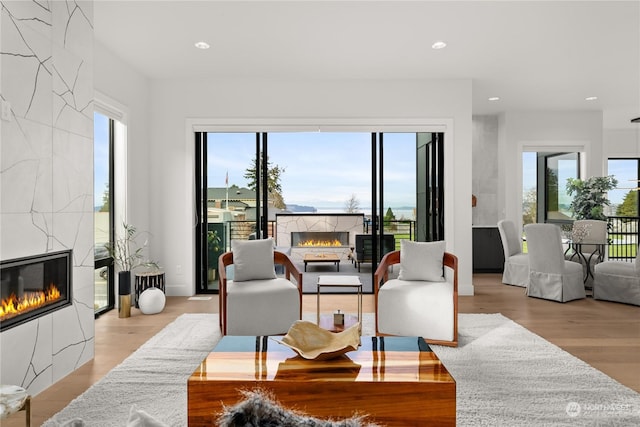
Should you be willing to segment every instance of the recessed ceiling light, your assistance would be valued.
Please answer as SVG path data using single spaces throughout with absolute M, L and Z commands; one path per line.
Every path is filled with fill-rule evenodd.
M 498 101 L 501 99 L 498 97 L 489 97 L 488 100 L 491 101 Z
M 442 49 L 446 47 L 447 46 L 446 42 L 442 41 L 438 41 L 432 44 L 432 49 Z
M 206 49 L 210 48 L 210 45 L 207 43 L 203 41 L 200 41 L 195 43 L 195 47 L 199 49 Z
M 598 99 L 598 97 L 596 96 L 589 96 L 591 97 L 586 97 L 585 100 L 588 101 L 594 101 Z

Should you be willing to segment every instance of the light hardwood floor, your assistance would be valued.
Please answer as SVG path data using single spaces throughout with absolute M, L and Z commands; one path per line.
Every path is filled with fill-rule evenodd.
M 589 298 L 564 304 L 526 297 L 523 288 L 502 285 L 500 274 L 474 274 L 475 296 L 459 296 L 459 312 L 464 313 L 501 313 L 634 390 L 640 392 L 640 307 L 594 300 Z M 33 398 L 32 405 L 32 425 L 37 426 L 63 408 L 127 357 L 142 344 L 182 313 L 218 312 L 218 295 L 211 295 L 211 299 L 206 301 L 194 301 L 184 297 L 168 297 L 166 307 L 161 314 L 146 316 L 133 308 L 131 318 L 119 319 L 115 309 L 95 321 L 95 358 L 65 378 Z M 356 298 L 352 295 L 322 295 L 322 307 L 339 307 L 345 311 L 356 311 Z M 315 312 L 316 303 L 315 294 L 303 296 L 303 312 Z M 3 426 L 24 426 L 24 413 L 19 413 L 2 422 Z M 363 312 L 373 312 L 373 295 L 365 295 Z

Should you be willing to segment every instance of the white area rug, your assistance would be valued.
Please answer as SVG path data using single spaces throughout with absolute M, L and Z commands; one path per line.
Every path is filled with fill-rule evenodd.
M 461 314 L 459 318 L 459 348 L 432 346 L 434 350 L 457 381 L 457 425 L 462 426 L 540 426 L 585 425 L 640 426 L 640 395 L 500 314 Z M 81 418 L 90 426 L 125 426 L 130 407 L 134 404 L 171 426 L 187 426 L 187 379 L 220 338 L 217 315 L 207 314 L 184 314 L 152 338 L 106 376 L 43 425 L 54 426 L 74 418 Z M 373 315 L 364 314 L 363 335 L 373 335 Z M 316 315 L 305 314 L 305 319 L 312 320 Z

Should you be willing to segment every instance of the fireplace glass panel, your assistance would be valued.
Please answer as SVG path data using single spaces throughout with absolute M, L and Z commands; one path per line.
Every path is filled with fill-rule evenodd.
M 71 250 L 4 261 L 0 262 L 0 330 L 5 330 L 12 327 L 61 308 L 71 304 L 71 277 L 72 271 Z
M 331 232 L 309 231 L 307 232 L 292 232 L 291 242 L 293 247 L 336 247 L 349 246 L 349 232 L 345 231 L 336 232 L 332 231 Z

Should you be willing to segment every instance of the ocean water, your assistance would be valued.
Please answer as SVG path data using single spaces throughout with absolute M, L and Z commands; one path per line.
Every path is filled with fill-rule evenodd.
M 403 219 L 407 220 L 415 220 L 414 209 L 398 208 L 391 207 L 397 221 Z M 344 208 L 340 207 L 318 207 L 316 213 L 322 213 L 326 214 L 335 213 L 345 213 Z M 369 218 L 371 215 L 371 208 L 361 208 L 357 213 L 362 213 Z

